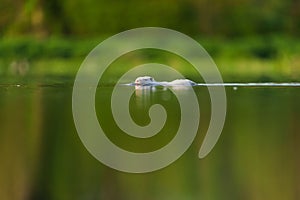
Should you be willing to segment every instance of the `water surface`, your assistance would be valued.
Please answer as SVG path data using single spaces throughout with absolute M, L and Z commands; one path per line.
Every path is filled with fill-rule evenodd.
M 206 87 L 198 86 L 194 87 L 200 104 L 201 116 L 198 133 L 192 145 L 182 157 L 169 166 L 161 170 L 145 174 L 128 174 L 111 169 L 102 164 L 90 155 L 81 142 L 76 131 L 72 116 L 72 84 L 36 84 L 32 85 L 20 84 L 0 85 L 0 156 L 2 160 L 0 167 L 0 199 L 126 199 L 130 200 L 139 199 L 170 199 L 174 200 L 178 199 L 275 199 L 300 199 L 300 176 L 298 172 L 300 167 L 300 160 L 299 156 L 300 148 L 300 88 L 283 85 L 279 87 L 266 86 L 254 87 L 242 87 L 238 85 L 230 85 L 226 87 L 228 111 L 224 129 L 220 138 L 212 152 L 203 159 L 198 159 L 198 152 L 209 123 L 210 115 L 210 100 Z M 160 133 L 150 138 L 144 139 L 137 139 L 123 133 L 116 125 L 113 119 L 110 108 L 110 97 L 113 87 L 98 87 L 95 102 L 98 119 L 103 128 L 109 132 L 108 137 L 116 144 L 125 149 L 136 152 L 147 152 L 160 148 L 172 140 L 178 127 L 180 112 L 178 102 L 175 97 L 170 91 L 160 88 L 153 90 L 139 90 L 132 96 L 129 107 L 132 117 L 137 124 L 144 125 L 149 124 L 148 109 L 152 104 L 159 103 L 165 106 L 168 116 L 167 123 Z

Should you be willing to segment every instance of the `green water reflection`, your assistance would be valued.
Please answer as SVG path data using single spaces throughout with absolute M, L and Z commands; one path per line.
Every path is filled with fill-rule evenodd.
M 227 88 L 228 112 L 225 126 L 219 141 L 211 153 L 205 158 L 201 160 L 197 157 L 210 117 L 210 102 L 206 87 L 194 87 L 199 99 L 201 114 L 200 129 L 192 145 L 182 157 L 171 165 L 161 170 L 146 174 L 129 174 L 116 171 L 105 166 L 91 156 L 82 144 L 77 134 L 72 117 L 72 86 L 57 85 L 53 87 L 49 86 L 0 86 L 0 156 L 1 160 L 0 169 L 0 199 L 118 199 L 132 200 L 137 199 L 151 200 L 172 199 L 281 199 L 300 199 L 300 176 L 298 172 L 300 167 L 300 160 L 299 156 L 300 148 L 300 88 L 246 88 L 240 87 L 236 90 L 230 87 Z M 97 90 L 96 105 L 97 114 L 101 125 L 109 132 L 108 137 L 114 142 L 123 148 L 139 152 L 145 152 L 159 148 L 170 141 L 174 135 L 173 131 L 177 129 L 180 111 L 178 107 L 178 103 L 170 91 L 160 89 L 153 91 L 138 91 L 131 99 L 130 110 L 133 118 L 138 124 L 143 125 L 149 123 L 147 112 L 151 103 L 160 103 L 164 105 L 168 113 L 168 120 L 166 126 L 158 135 L 145 140 L 132 138 L 120 131 L 113 121 L 109 108 L 110 104 L 109 100 L 112 88 L 108 87 L 102 87 Z

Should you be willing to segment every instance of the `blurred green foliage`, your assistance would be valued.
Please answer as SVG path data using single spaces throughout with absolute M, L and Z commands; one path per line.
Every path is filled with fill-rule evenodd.
M 44 58 L 68 58 L 72 57 L 85 56 L 100 40 L 96 39 L 88 40 L 79 40 L 63 38 L 52 38 L 40 40 L 36 40 L 35 38 L 29 37 L 20 37 L 16 38 L 2 39 L 0 42 L 0 58 L 14 58 L 18 59 L 23 58 L 31 59 Z
M 220 36 L 225 37 L 245 36 L 246 35 L 278 33 L 298 36 L 300 29 L 300 2 L 297 0 L 268 0 L 264 1 L 252 0 L 217 0 L 213 1 L 205 0 L 157 0 L 145 1 L 129 0 L 125 1 L 117 0 L 112 1 L 102 0 L 88 0 L 84 1 L 72 0 L 53 0 L 49 1 L 37 0 L 0 0 L 0 33 L 3 35 L 10 35 L 31 34 L 39 36 L 61 35 L 90 36 L 96 36 L 104 34 L 113 34 L 127 29 L 144 26 L 160 26 L 175 29 L 190 35 Z
M 211 37 L 194 37 L 208 52 L 212 56 L 223 76 L 224 80 L 229 82 L 234 81 L 298 81 L 300 77 L 300 39 L 289 37 L 272 36 L 267 38 L 261 37 L 252 37 L 232 39 L 223 39 Z M 80 39 L 55 37 L 49 38 L 37 39 L 30 37 L 18 37 L 16 38 L 4 39 L 0 40 L 0 75 L 13 75 L 12 79 L 18 82 L 25 80 L 23 75 L 29 75 L 28 79 L 32 81 L 32 76 L 41 75 L 49 77 L 54 76 L 70 76 L 74 77 L 82 62 L 89 52 L 104 39 L 105 37 Z M 108 76 L 110 80 L 105 81 L 109 84 L 114 83 L 125 70 L 138 65 L 151 62 L 163 63 L 173 67 L 182 72 L 185 76 L 198 82 L 202 81 L 198 75 L 192 71 L 192 67 L 175 56 L 169 53 L 159 52 L 155 50 L 149 50 L 147 51 L 137 51 L 124 55 L 122 59 L 112 64 L 113 73 Z M 10 82 L 2 77 L 2 82 Z M 22 75 L 16 80 L 16 75 Z
M 14 58 L 18 59 L 23 58 L 29 59 L 68 58 L 80 57 L 81 58 L 85 57 L 95 46 L 105 39 L 104 37 L 80 39 L 55 37 L 43 39 L 36 39 L 32 37 L 18 37 L 16 38 L 10 38 L 0 39 L 0 59 L 10 58 Z M 249 58 L 268 59 L 274 59 L 279 57 L 297 54 L 300 50 L 300 39 L 290 37 L 270 36 L 268 37 L 252 37 L 232 39 L 224 39 L 209 37 L 194 37 L 199 43 L 203 45 L 210 55 L 214 57 L 226 57 L 230 58 L 239 57 Z
M 283 80 L 279 77 L 285 76 L 285 80 L 298 80 L 300 76 L 300 41 L 298 37 L 300 30 L 300 2 L 296 0 L 268 0 L 264 1 L 252 0 L 216 0 L 212 1 L 206 0 L 157 0 L 145 1 L 129 0 L 125 1 L 117 0 L 110 1 L 104 0 L 88 0 L 84 1 L 72 0 L 0 0 L 0 74 L 28 74 L 32 73 L 49 74 L 75 74 L 85 56 L 100 42 L 106 38 L 121 31 L 137 27 L 154 26 L 170 28 L 184 33 L 199 41 L 213 58 L 223 74 L 229 75 L 231 81 L 236 74 L 242 77 L 248 76 L 263 77 L 264 81 L 270 79 Z M 144 55 L 138 55 L 132 59 L 128 65 L 142 63 L 148 57 Z M 171 65 L 180 64 L 176 59 L 168 58 Z M 160 61 L 164 58 L 154 55 L 151 61 Z M 187 66 L 181 65 L 182 70 Z M 121 63 L 122 67 L 127 64 Z

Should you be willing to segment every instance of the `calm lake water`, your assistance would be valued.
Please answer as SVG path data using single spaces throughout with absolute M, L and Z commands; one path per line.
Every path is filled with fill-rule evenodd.
M 172 200 L 193 199 L 252 199 L 271 200 L 294 199 L 300 199 L 300 122 L 300 87 L 294 87 L 226 87 L 227 97 L 227 116 L 224 129 L 218 142 L 210 154 L 203 159 L 198 159 L 198 153 L 209 124 L 210 116 L 210 100 L 206 87 L 193 87 L 199 101 L 201 113 L 201 119 L 198 133 L 192 145 L 177 161 L 165 168 L 154 172 L 143 174 L 131 174 L 117 171 L 105 166 L 93 157 L 86 149 L 79 138 L 73 121 L 72 110 L 72 84 L 51 84 L 47 85 L 0 85 L 0 155 L 1 159 L 0 170 L 0 199 L 39 199 L 74 200 L 78 199 L 157 200 L 168 199 Z M 180 112 L 176 98 L 170 91 L 161 89 L 154 90 L 138 91 L 132 96 L 129 107 L 132 117 L 137 124 L 144 125 L 150 122 L 147 114 L 150 106 L 155 103 L 159 103 L 165 106 L 168 116 L 166 125 L 159 134 L 147 139 L 136 139 L 125 134 L 115 125 L 110 108 L 110 97 L 113 87 L 98 87 L 96 98 L 96 108 L 98 119 L 103 129 L 110 133 L 106 136 L 116 144 L 125 149 L 136 152 L 146 152 L 161 148 L 173 138 L 178 127 Z

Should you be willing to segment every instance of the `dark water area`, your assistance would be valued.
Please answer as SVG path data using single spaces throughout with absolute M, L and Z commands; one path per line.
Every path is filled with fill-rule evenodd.
M 198 133 L 192 144 L 184 154 L 176 161 L 170 165 L 160 170 L 143 174 L 132 174 L 117 171 L 106 166 L 97 160 L 86 150 L 77 133 L 73 119 L 72 110 L 72 84 L 58 84 L 28 85 L 0 85 L 0 199 L 106 199 L 122 199 L 126 200 L 143 199 L 170 199 L 174 200 L 187 199 L 279 199 L 300 199 L 300 177 L 299 173 L 300 163 L 299 153 L 300 149 L 300 87 L 226 87 L 227 101 L 227 115 L 223 131 L 214 149 L 203 159 L 198 159 L 198 153 L 209 125 L 210 115 L 210 98 L 206 87 L 198 86 L 193 88 L 198 98 L 201 114 Z M 175 97 L 170 91 L 159 88 L 155 90 L 138 90 L 131 97 L 129 108 L 133 120 L 140 125 L 147 125 L 149 121 L 148 111 L 151 105 L 158 103 L 164 106 L 168 115 L 166 126 L 155 136 L 145 139 L 136 139 L 125 134 L 117 127 L 110 110 L 110 100 L 113 87 L 98 87 L 95 101 L 95 108 L 100 125 L 107 131 L 107 137 L 117 145 L 127 150 L 137 152 L 146 152 L 161 148 L 173 138 L 178 128 L 180 111 L 178 103 Z

